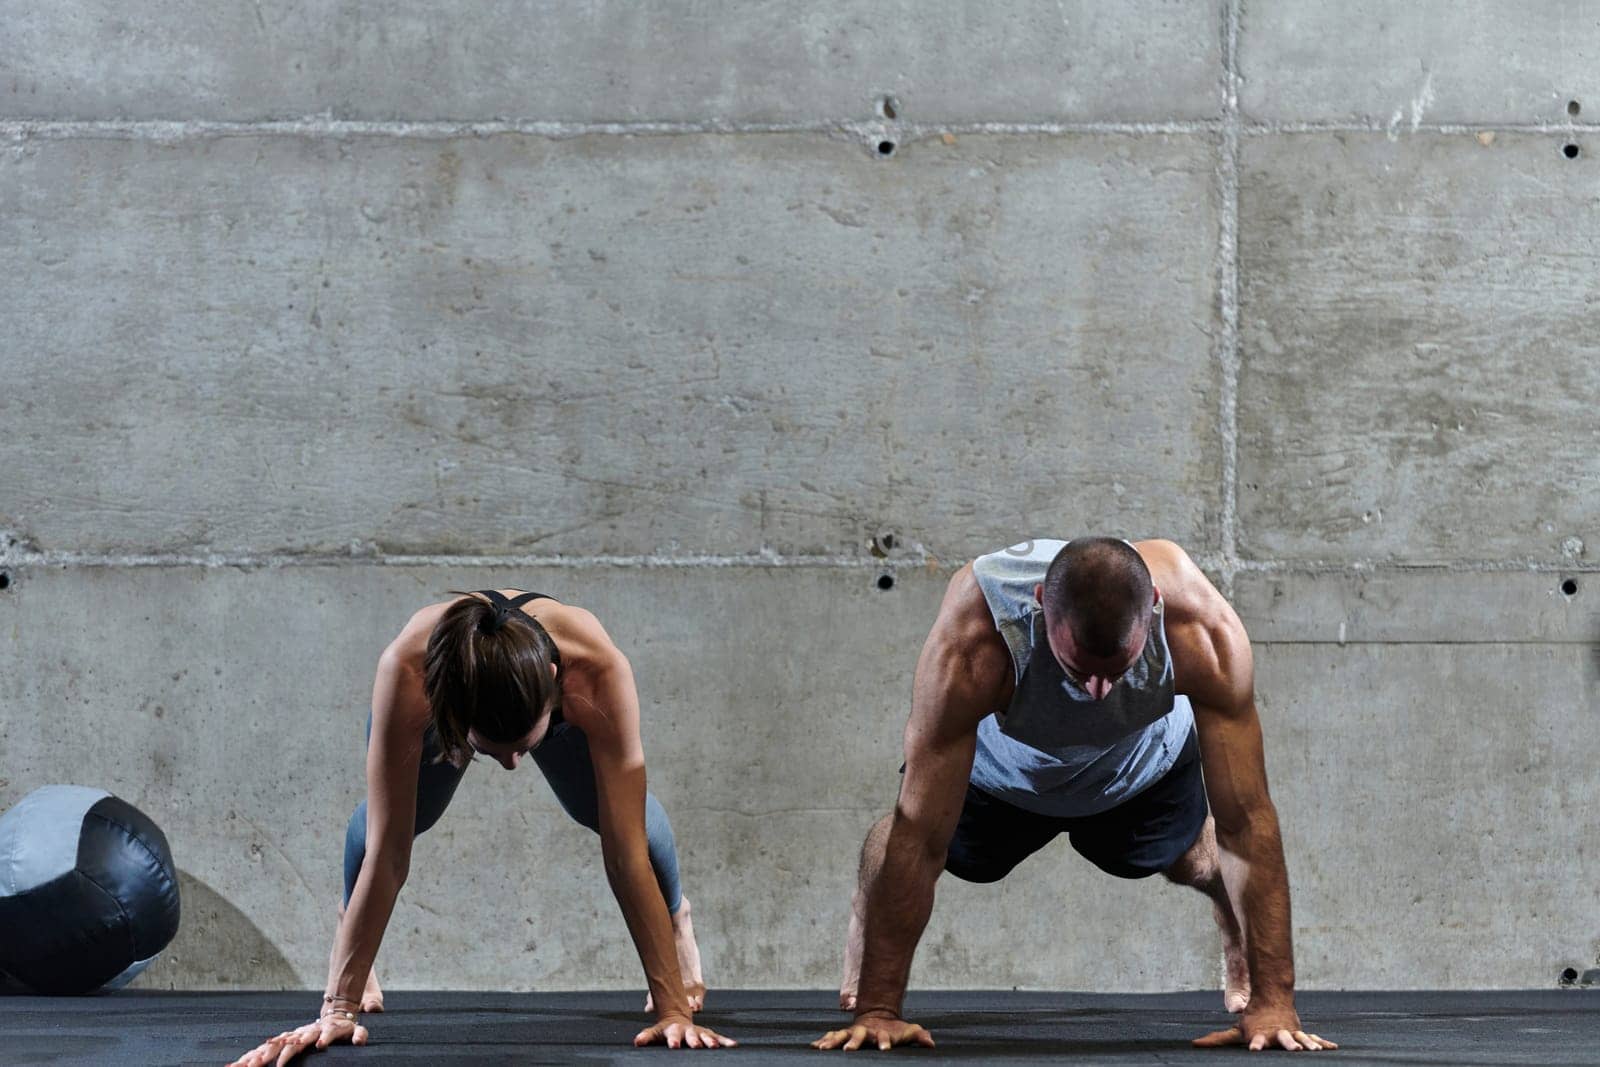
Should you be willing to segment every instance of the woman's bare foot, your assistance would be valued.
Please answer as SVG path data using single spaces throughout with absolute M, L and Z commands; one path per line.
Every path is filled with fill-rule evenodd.
M 689 899 L 681 898 L 680 908 L 671 918 L 680 972 L 691 1011 L 699 1012 L 704 1006 L 706 991 L 700 956 L 692 925 Z M 652 996 L 648 992 L 644 1010 L 649 1013 L 654 1011 Z
M 374 967 L 369 973 L 361 999 L 361 1012 L 366 1013 L 382 1013 L 384 1009 L 384 995 L 377 979 Z

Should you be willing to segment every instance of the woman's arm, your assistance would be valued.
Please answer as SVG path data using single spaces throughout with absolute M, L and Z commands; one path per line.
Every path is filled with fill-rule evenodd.
M 360 998 L 400 888 L 407 876 L 415 819 L 417 779 L 428 712 L 417 668 L 409 663 L 397 640 L 380 658 L 373 689 L 371 733 L 367 750 L 368 849 L 350 900 L 342 916 L 332 949 L 322 1015 L 317 1021 L 272 1037 L 236 1061 L 234 1067 L 259 1067 L 284 1063 L 313 1047 L 320 1049 L 337 1042 L 366 1043 L 367 1031 L 356 1019 Z
M 625 656 L 613 646 L 592 616 L 583 611 L 577 625 L 580 633 L 562 646 L 575 652 L 577 684 L 569 683 L 565 693 L 568 720 L 586 735 L 595 772 L 602 853 L 606 874 L 640 958 L 657 1012 L 657 1024 L 636 1036 L 635 1044 L 665 1043 L 672 1047 L 716 1047 L 736 1044 L 706 1028 L 695 1026 L 678 963 L 671 921 L 650 861 L 645 819 L 646 773 L 640 730 L 639 701 L 631 667 Z
M 408 874 L 416 818 L 417 780 L 428 713 L 418 665 L 414 664 L 393 644 L 380 658 L 372 695 L 372 729 L 367 751 L 367 852 L 335 938 L 324 995 L 358 1004 L 400 889 Z

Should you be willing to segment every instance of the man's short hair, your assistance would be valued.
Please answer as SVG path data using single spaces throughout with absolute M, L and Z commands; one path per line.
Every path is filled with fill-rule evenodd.
M 1136 628 L 1149 624 L 1153 608 L 1154 585 L 1148 567 L 1137 551 L 1125 541 L 1107 536 L 1071 540 L 1054 558 L 1045 576 L 1042 599 L 1047 625 L 1067 624 L 1076 643 L 1091 655 L 1110 658 L 1126 651 Z

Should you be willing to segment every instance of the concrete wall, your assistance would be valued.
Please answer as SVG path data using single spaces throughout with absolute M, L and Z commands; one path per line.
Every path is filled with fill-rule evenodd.
M 344 820 L 361 795 L 360 735 L 374 658 L 411 610 L 450 589 L 500 582 L 540 587 L 595 609 L 632 656 L 644 699 L 652 784 L 672 811 L 713 984 L 822 987 L 833 981 L 859 837 L 892 798 L 912 666 L 948 572 L 969 556 L 1025 536 L 1103 531 L 1181 540 L 1233 595 L 1258 644 L 1259 694 L 1295 893 L 1302 986 L 1540 986 L 1596 957 L 1600 738 L 1600 429 L 1595 336 L 1600 8 L 1569 3 L 871 3 L 492 4 L 324 3 L 0 3 L 8 59 L 0 83 L 0 626 L 0 808 L 47 780 L 103 784 L 162 823 L 185 875 L 186 929 L 142 984 L 173 987 L 321 986 Z M 637 987 L 637 965 L 604 886 L 593 837 L 564 819 L 538 776 L 480 766 L 420 848 L 380 961 L 392 987 Z M 1112 883 L 1058 846 L 997 887 L 945 883 L 913 979 L 921 985 L 1166 990 L 1213 983 L 1217 942 L 1201 899 L 1152 883 Z M 899 538 L 886 560 L 867 548 L 885 530 Z

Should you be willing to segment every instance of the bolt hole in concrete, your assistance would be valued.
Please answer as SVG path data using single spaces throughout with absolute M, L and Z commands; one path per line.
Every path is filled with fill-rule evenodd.
M 878 154 L 882 157 L 887 157 L 892 155 L 896 148 L 895 142 L 888 140 L 878 142 L 877 149 Z
M 1576 969 L 1568 967 L 1561 972 L 1558 979 L 1559 985 L 1569 986 L 1574 984 L 1577 980 L 1579 975 Z
M 1571 116 L 1575 117 L 1579 115 L 1581 111 L 1581 107 L 1580 102 L 1574 99 L 1569 101 L 1567 105 L 1567 113 Z
M 1568 143 L 1562 149 L 1564 156 L 1568 159 L 1576 159 L 1580 153 L 1580 146 L 1574 143 Z
M 1561 582 L 1560 589 L 1562 594 L 1570 598 L 1576 596 L 1579 590 L 1579 585 L 1576 579 L 1572 578 L 1567 578 Z
M 876 585 L 879 590 L 887 591 L 893 588 L 895 584 L 895 579 L 892 574 L 884 573 L 879 576 L 876 581 Z
M 891 120 L 897 119 L 899 114 L 899 103 L 895 97 L 886 95 L 878 101 L 878 111 L 881 117 Z
M 0 571 L 0 592 L 8 589 L 11 583 L 11 579 L 9 573 Z

